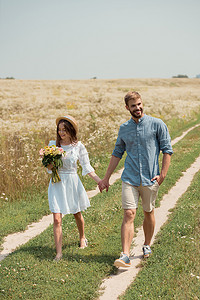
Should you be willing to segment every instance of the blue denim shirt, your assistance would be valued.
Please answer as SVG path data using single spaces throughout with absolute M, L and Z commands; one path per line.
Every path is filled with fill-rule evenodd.
M 164 153 L 172 154 L 173 152 L 171 144 L 171 140 L 166 124 L 160 119 L 149 116 L 145 114 L 142 118 L 140 118 L 138 124 L 132 118 L 120 126 L 117 140 L 112 155 L 121 158 L 126 150 L 127 156 L 125 162 L 124 170 L 121 177 L 122 181 L 130 184 L 136 186 L 140 186 L 141 183 L 144 186 L 154 184 L 151 180 L 154 176 L 159 175 L 159 164 L 158 160 L 160 151 Z

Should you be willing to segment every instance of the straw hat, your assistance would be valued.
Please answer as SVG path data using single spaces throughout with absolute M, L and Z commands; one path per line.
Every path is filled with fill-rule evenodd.
M 73 119 L 75 118 L 69 115 L 66 116 L 60 117 L 59 116 L 56 120 L 56 125 L 58 125 L 59 121 L 62 120 L 66 120 L 72 124 L 75 129 L 76 133 L 78 132 L 78 125 L 75 119 Z

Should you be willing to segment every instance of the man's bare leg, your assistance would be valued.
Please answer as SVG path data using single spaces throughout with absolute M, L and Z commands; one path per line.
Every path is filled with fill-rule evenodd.
M 134 234 L 134 221 L 136 214 L 136 209 L 125 209 L 124 212 L 124 216 L 121 228 L 121 235 L 122 249 L 123 253 L 124 253 L 129 256 L 130 254 L 130 249 Z
M 150 211 L 152 212 L 145 212 L 144 210 L 144 216 L 143 227 L 145 239 L 144 245 L 150 245 L 154 232 L 155 226 L 155 221 L 154 210 Z

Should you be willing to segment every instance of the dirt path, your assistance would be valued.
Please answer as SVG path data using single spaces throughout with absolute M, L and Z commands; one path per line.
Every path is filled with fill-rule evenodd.
M 2 245 L 3 249 L 0 253 L 0 261 L 2 260 L 12 252 L 18 247 L 24 244 L 30 240 L 32 238 L 38 235 L 44 231 L 47 227 L 53 223 L 52 213 L 51 215 L 45 216 L 39 221 L 35 223 L 30 224 L 24 232 L 20 232 L 8 235 L 9 236 L 5 237 L 4 242 Z M 112 175 L 110 180 L 110 184 L 112 184 L 121 177 L 121 176 L 123 169 L 122 169 Z M 179 137 L 172 141 L 172 145 L 173 145 L 183 138 L 188 132 L 192 130 L 196 127 L 200 125 L 200 124 L 198 124 L 185 132 Z M 99 193 L 99 191 L 98 186 L 96 189 L 88 192 L 87 193 L 90 199 L 91 198 L 95 196 L 95 195 Z
M 195 128 L 200 126 L 200 124 L 198 124 L 190 128 L 186 131 L 180 136 L 176 138 L 174 140 L 173 139 L 171 143 L 172 145 L 172 146 L 182 139 L 183 138 L 184 138 L 186 134 L 193 130 Z

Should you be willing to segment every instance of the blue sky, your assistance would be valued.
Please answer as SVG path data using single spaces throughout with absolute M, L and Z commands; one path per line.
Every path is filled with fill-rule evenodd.
M 178 74 L 185 74 L 192 78 L 200 73 L 200 40 L 199 36 L 200 26 L 200 0 L 194 0 L 69 0 L 0 0 L 0 79 L 11 75 L 17 79 L 88 79 L 94 76 L 101 79 L 122 78 L 168 78 Z

